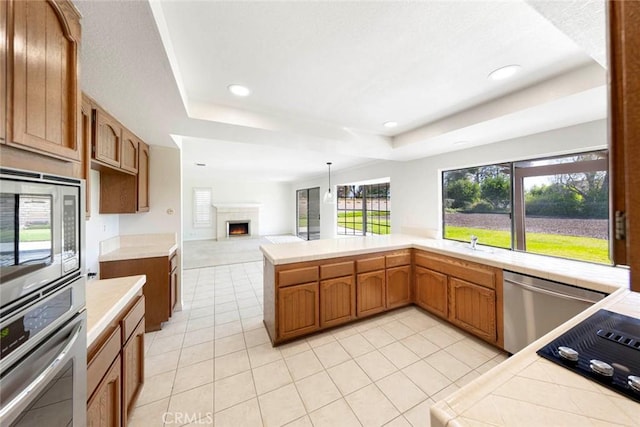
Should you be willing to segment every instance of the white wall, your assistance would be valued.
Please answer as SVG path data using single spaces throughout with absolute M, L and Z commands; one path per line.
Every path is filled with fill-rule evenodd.
M 218 175 L 214 177 L 208 174 L 205 169 L 185 169 L 183 185 L 184 240 L 216 239 L 216 220 L 215 209 L 211 208 L 212 226 L 204 228 L 193 228 L 193 188 L 212 188 L 212 203 L 252 203 L 261 204 L 259 220 L 259 235 L 272 235 L 293 233 L 292 221 L 295 216 L 295 206 L 290 194 L 290 183 L 258 181 L 233 175 L 227 177 Z
M 338 185 L 390 176 L 391 186 L 391 224 L 393 233 L 409 233 L 433 237 L 441 236 L 441 174 L 443 170 L 550 155 L 563 154 L 579 151 L 606 148 L 607 144 L 607 125 L 605 119 L 584 124 L 457 151 L 407 162 L 398 162 L 386 161 L 354 169 L 332 172 L 332 184 Z M 330 238 L 335 236 L 336 205 L 321 204 L 321 238 Z M 293 183 L 289 196 L 295 203 L 295 190 L 305 188 L 320 186 L 322 195 L 327 187 L 327 176 Z M 292 221 L 295 227 L 295 217 Z
M 91 204 L 90 218 L 86 223 L 86 250 L 85 254 L 86 268 L 88 272 L 99 273 L 99 243 L 102 241 L 118 235 L 119 234 L 120 220 L 119 222 L 120 215 L 114 214 L 109 214 L 99 215 L 100 188 L 100 175 L 98 171 L 90 170 Z

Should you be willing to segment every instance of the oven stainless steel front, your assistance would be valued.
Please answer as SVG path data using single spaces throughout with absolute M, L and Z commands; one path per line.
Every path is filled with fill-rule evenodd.
M 84 239 L 84 181 L 33 172 L 0 168 L 0 426 L 86 426 L 86 350 L 87 316 L 85 308 Z

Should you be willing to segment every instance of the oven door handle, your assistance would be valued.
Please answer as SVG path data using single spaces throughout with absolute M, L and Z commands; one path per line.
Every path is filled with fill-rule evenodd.
M 13 409 L 20 406 L 23 401 L 29 397 L 31 393 L 39 389 L 40 384 L 45 384 L 57 373 L 56 369 L 60 363 L 64 361 L 79 337 L 82 330 L 82 324 L 78 324 L 71 334 L 69 341 L 42 373 L 37 377 L 23 390 L 13 399 L 0 409 L 0 419 L 2 419 L 13 411 Z

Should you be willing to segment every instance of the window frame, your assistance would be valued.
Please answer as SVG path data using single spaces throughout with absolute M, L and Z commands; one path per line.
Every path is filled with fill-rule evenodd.
M 336 214 L 337 235 L 357 236 L 376 235 L 383 235 L 379 233 L 372 231 L 375 226 L 379 229 L 383 228 L 387 231 L 386 235 L 391 233 L 390 214 L 389 204 L 391 195 L 391 185 L 390 181 L 384 181 L 380 182 L 372 183 L 336 185 L 336 194 L 338 200 Z M 371 198 L 369 195 L 374 186 L 379 194 L 380 186 L 387 186 L 386 192 L 387 196 L 384 205 L 385 209 L 380 210 L 380 200 L 377 204 L 378 209 L 369 209 L 368 202 Z M 345 200 L 344 208 L 340 208 L 340 194 L 355 194 L 355 187 L 362 187 L 361 197 L 342 197 L 353 200 L 353 208 L 348 208 L 348 204 Z M 377 221 L 369 218 L 370 212 L 387 212 L 388 224 L 381 224 L 380 215 L 376 215 Z M 356 212 L 360 212 L 362 219 L 362 231 L 355 228 L 356 220 L 355 222 Z M 341 212 L 347 213 L 353 211 L 352 221 L 347 221 L 348 216 L 344 216 L 345 221 L 341 221 L 339 216 Z M 355 209 L 356 200 L 361 200 L 361 209 Z M 346 226 L 351 224 L 352 228 Z
M 193 228 L 205 228 L 212 227 L 213 224 L 211 212 L 212 194 L 212 189 L 209 187 L 193 187 L 192 196 L 193 194 L 193 207 L 192 218 Z M 199 196 L 199 193 L 206 198 L 203 202 Z M 201 218 L 200 214 L 204 217 L 204 213 L 205 207 L 207 213 L 205 218 Z

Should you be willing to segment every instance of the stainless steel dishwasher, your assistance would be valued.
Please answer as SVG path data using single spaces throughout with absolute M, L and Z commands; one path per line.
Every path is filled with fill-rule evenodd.
M 570 319 L 607 295 L 603 293 L 504 270 L 503 279 L 504 311 L 504 349 L 511 353 L 515 353 L 556 327 Z

